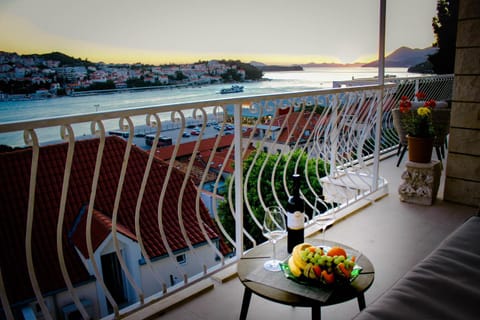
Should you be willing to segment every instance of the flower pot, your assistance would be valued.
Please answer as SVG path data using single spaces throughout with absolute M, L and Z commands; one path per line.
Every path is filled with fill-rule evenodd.
M 433 149 L 434 139 L 433 137 L 426 138 L 422 138 L 418 137 L 408 136 L 408 156 L 410 161 L 420 163 L 428 163 L 431 161 L 431 157 Z

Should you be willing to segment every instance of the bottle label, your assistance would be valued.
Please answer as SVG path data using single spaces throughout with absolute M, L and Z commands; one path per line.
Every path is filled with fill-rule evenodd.
M 287 226 L 291 229 L 295 230 L 304 229 L 304 214 L 299 211 L 297 211 L 293 213 L 289 213 L 287 216 Z

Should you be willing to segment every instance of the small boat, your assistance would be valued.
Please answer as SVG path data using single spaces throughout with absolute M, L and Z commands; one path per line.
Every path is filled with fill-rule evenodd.
M 243 92 L 243 86 L 237 85 L 233 85 L 229 88 L 224 88 L 220 90 L 220 93 L 223 94 L 234 93 Z

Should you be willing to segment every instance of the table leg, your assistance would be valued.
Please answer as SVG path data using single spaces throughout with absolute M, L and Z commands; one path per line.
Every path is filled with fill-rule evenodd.
M 357 298 L 360 311 L 364 309 L 365 309 L 366 306 L 364 294 L 362 293 L 358 295 Z
M 321 306 L 319 305 L 316 305 L 312 306 L 312 320 L 321 320 Z
M 240 318 L 240 320 L 245 320 L 247 316 L 250 300 L 251 300 L 252 292 L 249 288 L 245 287 L 242 304 Z

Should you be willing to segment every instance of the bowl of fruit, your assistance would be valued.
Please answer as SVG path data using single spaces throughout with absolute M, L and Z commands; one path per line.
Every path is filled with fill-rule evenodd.
M 286 277 L 303 284 L 310 284 L 329 285 L 350 283 L 359 275 L 362 268 L 355 263 L 357 257 L 348 253 L 344 248 L 337 246 L 330 247 L 322 246 L 317 246 L 307 243 L 303 243 L 294 247 L 292 253 L 286 261 L 280 265 Z

